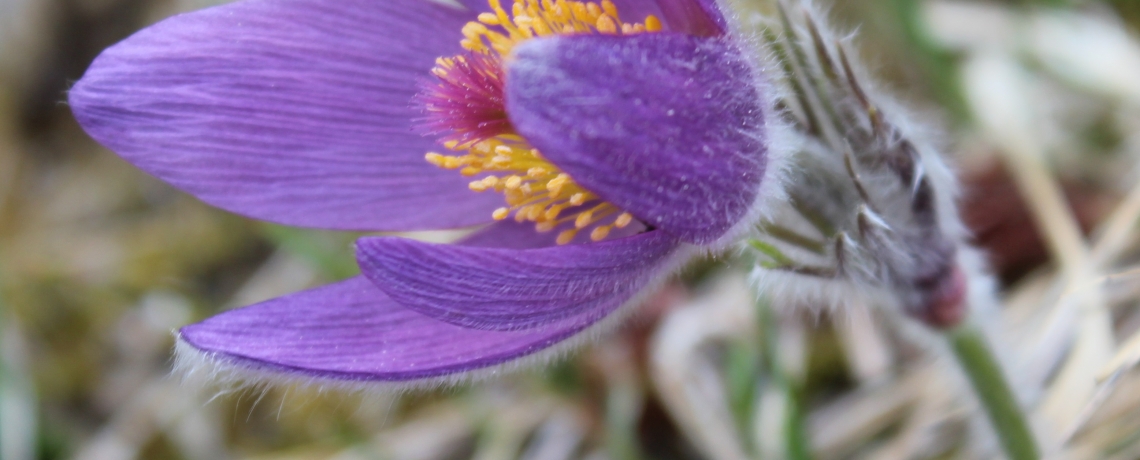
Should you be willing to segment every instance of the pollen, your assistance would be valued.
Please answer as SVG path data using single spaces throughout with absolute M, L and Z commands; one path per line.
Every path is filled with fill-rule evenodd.
M 460 44 L 467 50 L 484 53 L 495 53 L 501 56 L 507 56 L 516 44 L 531 38 L 554 35 L 579 34 L 608 34 L 621 35 L 659 31 L 663 28 L 660 20 L 651 14 L 640 23 L 623 23 L 616 7 L 610 0 L 604 0 L 599 3 L 562 0 L 515 0 L 509 9 L 503 7 L 500 0 L 488 0 L 492 12 L 479 14 L 476 21 L 468 23 L 462 30 L 464 37 Z
M 623 22 L 613 1 L 603 0 L 599 3 L 562 0 L 513 0 L 509 8 L 504 8 L 501 0 L 488 0 L 491 11 L 479 14 L 477 20 L 462 26 L 460 43 L 466 54 L 439 58 L 431 72 L 437 79 L 418 97 L 425 112 L 424 124 L 431 133 L 440 135 L 443 144 L 450 152 L 425 154 L 425 160 L 431 164 L 473 178 L 467 185 L 472 192 L 495 192 L 503 194 L 506 204 L 492 212 L 492 219 L 534 223 L 537 232 L 560 230 L 556 237 L 557 244 L 569 244 L 582 232 L 595 242 L 607 238 L 613 230 L 625 228 L 633 222 L 633 216 L 579 185 L 572 177 L 544 158 L 541 153 L 515 132 L 506 114 L 504 99 L 504 62 L 514 47 L 531 38 L 555 35 L 582 34 L 626 35 L 661 31 L 663 25 L 657 17 L 649 15 L 641 22 Z
M 534 155 L 535 150 L 516 136 L 500 136 L 466 144 L 453 144 L 449 147 L 456 154 L 448 155 L 432 152 L 425 155 L 427 162 L 445 169 L 458 169 L 463 173 L 482 177 L 468 183 L 469 189 L 476 192 L 494 191 L 504 195 L 507 206 L 496 209 L 491 216 L 496 220 L 504 220 L 513 215 L 517 222 L 533 222 L 537 232 L 548 232 L 563 226 L 570 228 L 559 234 L 558 240 L 566 244 L 576 236 L 579 230 L 591 228 L 590 236 L 593 241 L 604 239 L 613 228 L 624 228 L 632 222 L 633 216 L 602 200 L 596 195 L 578 185 L 570 176 L 539 156 Z

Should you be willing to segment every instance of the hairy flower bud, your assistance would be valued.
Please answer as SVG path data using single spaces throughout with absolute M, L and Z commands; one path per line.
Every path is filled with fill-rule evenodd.
M 781 102 L 804 143 L 786 188 L 790 199 L 763 224 L 763 235 L 751 243 L 762 254 L 757 279 L 785 301 L 836 304 L 848 301 L 852 292 L 864 293 L 864 300 L 897 308 L 935 328 L 951 328 L 965 317 L 964 298 L 969 284 L 959 262 L 963 231 L 953 206 L 954 180 L 937 153 L 912 124 L 913 117 L 869 86 L 843 40 L 837 39 L 809 6 L 792 9 L 781 6 L 781 27 L 771 26 L 764 34 L 773 54 L 782 62 L 789 91 Z

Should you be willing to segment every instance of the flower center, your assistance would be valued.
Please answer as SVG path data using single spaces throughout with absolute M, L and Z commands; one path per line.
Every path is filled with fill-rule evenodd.
M 642 23 L 623 23 L 614 4 L 607 0 L 597 3 L 557 0 L 515 0 L 509 13 L 501 5 L 499 0 L 488 0 L 492 12 L 479 14 L 477 21 L 467 23 L 462 29 L 464 54 L 438 59 L 432 73 L 437 79 L 418 97 L 427 115 L 423 121 L 430 132 L 441 136 L 445 147 L 457 154 L 428 153 L 425 157 L 428 162 L 445 169 L 458 169 L 464 176 L 481 176 L 468 185 L 475 192 L 491 190 L 504 194 L 507 206 L 496 209 L 491 216 L 498 221 L 513 216 L 517 222 L 534 222 L 537 231 L 546 232 L 561 228 L 557 244 L 568 244 L 581 232 L 589 231 L 590 240 L 597 241 L 606 238 L 614 228 L 626 228 L 633 220 L 632 216 L 578 185 L 570 176 L 542 157 L 541 153 L 515 132 L 507 116 L 504 103 L 504 60 L 516 45 L 534 37 L 577 34 L 605 34 L 622 35 L 661 31 L 661 22 L 650 14 Z

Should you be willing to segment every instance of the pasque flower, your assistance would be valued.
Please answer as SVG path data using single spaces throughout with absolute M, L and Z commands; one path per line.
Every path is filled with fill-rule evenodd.
M 178 346 L 184 357 L 222 368 L 328 380 L 422 383 L 495 372 L 503 366 L 556 353 L 620 316 L 624 306 L 695 251 L 724 248 L 755 227 L 760 204 L 774 189 L 773 113 L 759 64 L 746 54 L 714 0 L 606 0 L 594 3 L 559 0 L 465 0 L 462 7 L 426 0 L 247 0 L 169 19 L 140 32 L 104 52 L 71 91 L 69 100 L 78 121 L 94 138 L 140 168 L 213 205 L 248 216 L 284 224 L 328 229 L 401 231 L 486 225 L 456 245 L 440 245 L 393 237 L 362 237 L 355 248 L 363 276 L 227 312 L 180 330 Z

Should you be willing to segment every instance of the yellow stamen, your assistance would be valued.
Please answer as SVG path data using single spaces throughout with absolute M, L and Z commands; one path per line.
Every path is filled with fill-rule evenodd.
M 590 237 L 592 241 L 600 241 L 606 238 L 610 232 L 613 227 L 612 225 L 605 225 L 597 227 L 591 232 Z
M 618 34 L 618 25 L 613 19 L 606 15 L 601 15 L 595 24 L 595 27 L 599 32 L 611 34 Z
M 608 0 L 604 0 L 600 3 L 602 8 L 606 14 L 616 19 L 618 18 L 618 11 L 616 7 L 612 1 Z M 653 17 L 652 15 L 649 17 Z
M 592 210 L 583 212 L 578 215 L 575 221 L 575 228 L 580 229 L 585 228 L 593 222 L 593 215 Z
M 631 223 L 633 218 L 631 214 L 627 212 L 624 212 L 618 216 L 614 223 L 617 228 L 624 228 Z
M 497 16 L 491 13 L 480 13 L 477 18 L 479 22 L 489 25 L 498 25 L 500 24 L 499 20 Z
M 653 15 L 649 15 L 646 19 L 644 25 L 645 29 L 649 32 L 658 32 L 662 30 L 662 25 L 659 19 Z
M 606 238 L 614 228 L 624 228 L 632 222 L 633 217 L 579 186 L 573 178 L 545 159 L 542 154 L 517 134 L 507 129 L 506 133 L 480 138 L 444 141 L 444 146 L 455 154 L 426 153 L 424 160 L 440 168 L 457 170 L 464 176 L 486 176 L 468 183 L 469 189 L 476 192 L 492 190 L 504 194 L 506 205 L 491 213 L 494 220 L 504 220 L 512 216 L 519 222 L 533 222 L 537 231 L 548 232 L 573 221 L 575 228 L 562 231 L 557 236 L 558 244 L 568 244 L 582 230 L 592 229 L 589 236 L 594 242 Z M 657 17 L 649 15 L 640 23 L 624 23 L 613 0 L 596 2 L 565 0 L 508 0 L 509 7 L 503 7 L 503 0 L 487 0 L 491 11 L 479 14 L 476 20 L 463 25 L 461 46 L 474 54 L 438 58 L 431 73 L 451 84 L 465 85 L 462 72 L 470 72 L 475 58 L 482 65 L 501 65 L 515 46 L 531 38 L 562 34 L 604 34 L 621 35 L 661 31 L 662 25 Z M 596 204 L 586 210 L 577 208 L 588 203 Z M 472 90 L 486 90 L 480 86 Z M 562 216 L 569 209 L 570 215 Z
M 514 0 L 509 11 L 502 7 L 500 0 L 488 0 L 492 12 L 481 13 L 475 21 L 469 23 L 461 29 L 464 37 L 460 44 L 467 50 L 488 53 L 493 52 L 505 57 L 520 42 L 530 38 L 561 34 L 589 33 L 624 34 L 661 31 L 660 19 L 652 15 L 647 16 L 642 23 L 622 23 L 617 8 L 610 0 L 604 0 L 600 3 L 562 0 Z
M 560 213 L 566 206 L 564 205 L 556 205 L 551 207 L 545 212 L 544 217 L 548 221 L 552 221 L 556 219 Z
M 552 195 L 559 195 L 562 189 L 570 180 L 569 176 L 563 173 L 556 176 L 555 178 L 548 181 L 547 186 L 550 191 Z
M 430 152 L 425 155 L 425 159 L 430 163 L 438 167 L 443 167 L 446 161 L 444 156 L 438 153 Z
M 567 244 L 572 241 L 577 234 L 578 229 L 573 229 L 560 232 L 556 239 L 556 243 L 562 245 Z

